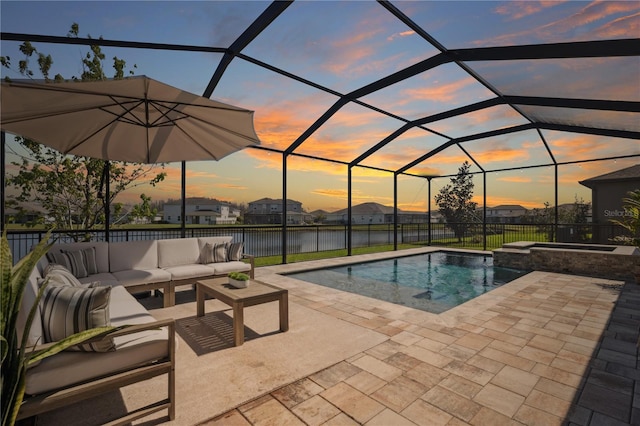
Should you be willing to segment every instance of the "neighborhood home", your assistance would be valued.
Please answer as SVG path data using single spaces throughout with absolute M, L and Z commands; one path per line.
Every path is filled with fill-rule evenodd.
M 385 224 L 394 223 L 394 208 L 377 203 L 370 202 L 357 205 L 351 207 L 351 223 L 355 225 L 368 224 Z M 428 214 L 424 212 L 403 211 L 398 208 L 398 223 L 426 223 L 428 219 Z M 335 212 L 326 214 L 325 223 L 332 224 L 346 224 L 348 221 L 348 209 L 343 209 Z
M 592 222 L 598 224 L 608 224 L 612 219 L 621 220 L 627 214 L 623 206 L 623 198 L 628 197 L 628 192 L 635 190 L 640 189 L 640 164 L 602 175 L 579 181 L 579 183 L 591 189 L 592 193 Z M 603 234 L 598 236 L 597 241 L 601 243 L 610 243 L 610 235 L 603 229 Z
M 281 199 L 262 198 L 262 199 L 254 201 L 248 203 L 248 209 L 244 216 L 244 224 L 282 224 L 283 200 Z M 287 224 L 304 224 L 313 222 L 313 218 L 311 214 L 304 212 L 302 208 L 302 203 L 294 200 L 287 199 L 286 208 Z
M 214 200 L 199 198 L 186 198 L 185 215 L 185 224 L 208 225 L 226 225 L 235 224 L 240 214 L 239 209 L 233 209 L 228 205 Z M 180 224 L 182 219 L 181 216 L 181 201 L 172 201 L 164 204 L 163 219 L 165 223 Z
M 486 213 L 486 219 L 487 223 L 521 223 L 521 219 L 526 215 L 527 209 L 519 205 L 501 205 L 491 208 L 487 208 Z

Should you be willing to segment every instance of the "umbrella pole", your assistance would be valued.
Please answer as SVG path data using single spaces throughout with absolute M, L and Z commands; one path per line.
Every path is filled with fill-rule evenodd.
M 181 237 L 184 238 L 186 237 L 186 216 L 185 218 L 186 212 L 186 162 L 182 160 L 181 165 Z
M 5 230 L 5 172 L 6 168 L 5 161 L 6 160 L 5 155 L 6 135 L 4 131 L 0 132 L 1 150 L 0 153 L 1 168 L 2 168 L 1 172 L 0 182 L 2 190 L 2 200 L 0 203 L 0 230 Z
M 105 163 L 103 171 L 103 177 L 105 180 L 105 197 L 104 201 L 105 211 L 105 241 L 109 243 L 110 237 L 110 178 L 110 162 L 107 160 Z

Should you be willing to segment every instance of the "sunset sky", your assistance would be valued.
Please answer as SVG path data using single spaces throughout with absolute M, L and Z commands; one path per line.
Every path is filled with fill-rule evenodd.
M 295 1 L 241 53 L 339 93 L 349 93 L 394 72 L 436 55 L 439 51 L 374 1 Z M 73 22 L 80 24 L 80 37 L 218 47 L 228 47 L 270 2 L 164 1 L 49 1 L 1 1 L 0 6 L 2 32 L 65 36 Z M 640 37 L 640 2 L 524 1 L 512 2 L 460 1 L 391 2 L 446 48 L 452 49 Z M 282 76 L 240 58 L 234 58 L 211 98 L 255 111 L 255 127 L 263 146 L 284 150 L 339 99 L 333 94 Z M 469 65 L 504 94 L 640 101 L 640 58 L 617 58 L 528 61 L 476 62 Z M 187 196 L 210 197 L 244 204 L 264 197 L 282 198 L 282 156 L 278 153 L 249 148 L 216 162 L 187 162 Z M 445 64 L 359 99 L 366 104 L 412 120 L 492 98 L 496 95 L 455 64 Z M 509 106 L 499 106 L 427 125 L 434 133 L 414 127 L 362 162 L 369 167 L 397 170 L 447 141 L 442 135 L 455 138 L 528 122 Z M 352 102 L 335 114 L 294 152 L 301 154 L 350 162 L 402 126 L 404 122 Z M 487 171 L 548 164 L 553 161 L 535 130 L 463 143 L 464 150 L 453 146 L 407 171 L 413 175 L 453 175 L 469 155 Z M 223 55 L 219 54 L 104 47 L 107 58 L 117 57 L 126 60 L 128 69 L 197 94 L 202 94 Z M 347 166 L 295 156 L 287 158 L 287 197 L 302 202 L 305 211 L 320 209 L 333 211 L 347 207 Z M 487 205 L 518 204 L 528 208 L 542 207 L 545 202 L 554 203 L 554 167 L 544 167 L 486 174 Z M 557 162 L 578 161 L 640 154 L 639 141 L 550 131 L 542 132 Z M 559 171 L 559 202 L 591 201 L 591 191 L 576 182 L 639 163 L 640 157 L 560 166 Z M 353 168 L 353 204 L 371 201 L 393 206 L 393 174 L 369 168 Z M 81 73 L 81 59 L 88 47 L 34 43 L 37 49 L 54 57 L 53 72 L 68 78 Z M 123 193 L 119 201 L 135 203 L 142 191 L 156 200 L 180 198 L 180 164 L 167 165 L 168 178 L 154 189 L 144 184 Z M 423 177 L 401 176 L 398 181 L 398 208 L 426 211 L 428 183 Z M 563 122 L 587 122 L 596 127 L 609 127 L 611 122 L 625 123 L 628 130 L 640 131 L 634 114 L 581 112 L 561 111 Z M 19 61 L 18 42 L 2 41 L 2 54 Z M 483 181 L 481 174 L 475 176 L 475 201 L 482 205 Z M 432 196 L 449 181 L 449 177 L 432 180 Z M 522 107 L 524 111 L 544 118 L 549 110 Z M 20 153 L 14 143 L 9 145 L 7 157 L 10 162 Z M 21 78 L 18 73 L 2 69 L 2 77 Z

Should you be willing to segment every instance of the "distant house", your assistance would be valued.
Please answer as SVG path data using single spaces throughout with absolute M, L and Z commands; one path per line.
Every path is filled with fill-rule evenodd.
M 281 199 L 262 198 L 262 199 L 254 201 L 248 203 L 248 209 L 244 216 L 244 224 L 282 224 L 283 200 Z M 312 215 L 303 211 L 302 207 L 302 203 L 294 200 L 287 199 L 286 207 L 287 219 L 287 224 L 298 224 L 309 223 L 313 221 Z
M 308 213 L 312 216 L 314 224 L 315 223 L 324 223 L 326 220 L 326 218 L 329 213 L 328 211 L 320 209 Z
M 592 219 L 593 223 L 602 224 L 608 224 L 613 219 L 622 219 L 626 213 L 623 204 L 623 198 L 627 197 L 629 191 L 640 189 L 640 164 L 584 180 L 578 183 L 591 189 L 592 193 Z M 598 242 L 603 243 L 610 243 L 610 236 L 606 229 L 602 229 L 601 234 L 597 238 Z
M 213 200 L 201 198 L 187 198 L 185 202 L 185 224 L 191 224 L 210 225 L 235 224 L 240 214 L 239 209 L 231 209 L 230 205 Z M 169 202 L 164 204 L 163 213 L 163 220 L 167 223 L 177 224 L 182 222 L 181 213 L 181 201 Z
M 520 223 L 522 218 L 527 214 L 527 209 L 519 205 L 501 205 L 494 207 L 488 207 L 486 213 L 486 219 L 487 223 Z
M 19 202 L 16 207 L 7 207 L 5 211 L 7 223 L 18 223 L 22 224 L 29 223 L 35 223 L 41 221 L 49 222 L 53 220 L 48 215 L 48 211 L 37 202 Z
M 593 222 L 602 224 L 607 223 L 612 219 L 619 219 L 625 215 L 622 199 L 628 196 L 627 193 L 640 188 L 640 164 L 584 180 L 578 183 L 589 188 L 592 190 L 592 208 Z
M 371 202 L 352 206 L 351 212 L 351 224 L 390 224 L 394 223 L 394 208 L 377 203 Z M 428 216 L 426 212 L 421 212 L 403 211 L 398 208 L 398 223 L 426 223 Z M 340 224 L 344 224 L 348 223 L 348 209 L 343 209 L 326 215 L 326 223 Z

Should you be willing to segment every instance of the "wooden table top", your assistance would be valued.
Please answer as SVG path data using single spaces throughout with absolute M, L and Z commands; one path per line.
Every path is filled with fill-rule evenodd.
M 197 281 L 197 283 L 205 287 L 209 290 L 224 296 L 232 300 L 243 300 L 270 295 L 276 295 L 287 292 L 287 290 L 270 285 L 254 279 L 250 279 L 248 287 L 244 288 L 235 288 L 228 283 L 228 278 L 224 277 L 216 278 Z

